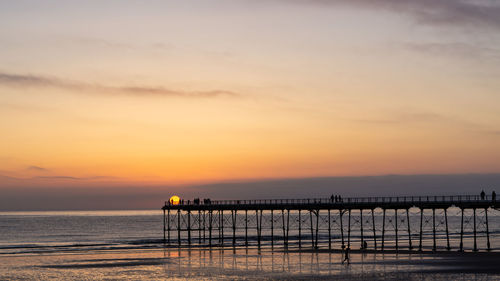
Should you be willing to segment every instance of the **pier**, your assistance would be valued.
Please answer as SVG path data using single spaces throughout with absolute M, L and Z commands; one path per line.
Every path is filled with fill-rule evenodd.
M 353 248 L 355 243 L 363 250 L 425 250 L 424 236 L 433 243 L 426 246 L 433 251 L 464 250 L 464 236 L 471 236 L 471 251 L 491 250 L 490 236 L 491 228 L 487 214 L 500 209 L 496 200 L 490 196 L 468 195 L 451 196 L 360 197 L 348 198 L 333 197 L 329 198 L 295 199 L 242 200 L 181 200 L 174 202 L 167 201 L 163 207 L 163 240 L 167 245 L 220 247 L 231 246 L 255 246 L 259 248 L 266 242 L 271 248 L 280 247 L 287 249 L 293 243 L 293 247 L 319 249 L 338 249 Z M 455 210 L 455 215 L 450 216 L 449 209 Z M 389 231 L 391 240 L 389 246 L 388 235 Z

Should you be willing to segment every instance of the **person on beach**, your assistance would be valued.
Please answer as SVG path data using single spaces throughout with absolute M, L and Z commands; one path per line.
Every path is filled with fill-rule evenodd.
M 342 262 L 343 265 L 345 263 L 350 264 L 349 257 L 349 252 L 350 248 L 348 246 L 346 249 L 345 247 L 344 254 L 344 258 Z
M 485 198 L 485 193 L 483 189 L 480 194 L 481 200 L 484 200 Z

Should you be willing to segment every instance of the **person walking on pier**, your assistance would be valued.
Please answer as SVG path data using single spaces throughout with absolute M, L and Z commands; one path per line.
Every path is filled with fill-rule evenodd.
M 483 189 L 480 194 L 481 200 L 484 200 L 485 198 L 485 193 Z
M 492 193 L 492 201 L 495 202 L 496 202 L 496 193 L 494 190 Z

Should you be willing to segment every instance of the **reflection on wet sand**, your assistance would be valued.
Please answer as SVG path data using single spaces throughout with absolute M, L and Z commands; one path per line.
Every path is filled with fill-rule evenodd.
M 499 272 L 492 272 L 498 259 L 497 255 L 493 256 L 491 267 L 480 268 L 476 266 L 472 268 L 461 267 L 456 255 L 409 254 L 387 253 L 357 253 L 351 254 L 351 265 L 342 264 L 342 253 L 320 252 L 287 252 L 259 251 L 255 249 L 169 249 L 164 251 L 164 257 L 168 259 L 175 257 L 175 261 L 163 265 L 167 277 L 174 278 L 191 278 L 195 276 L 225 279 L 230 278 L 246 280 L 263 278 L 270 279 L 321 278 L 341 277 L 345 279 L 368 277 L 372 279 L 397 278 L 406 278 L 410 280 L 419 280 L 438 279 L 442 277 L 467 280 L 483 280 L 488 276 L 498 276 Z M 468 264 L 481 263 L 481 257 L 466 257 Z

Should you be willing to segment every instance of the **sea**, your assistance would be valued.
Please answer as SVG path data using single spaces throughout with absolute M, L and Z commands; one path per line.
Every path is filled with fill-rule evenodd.
M 240 226 L 235 232 L 235 244 L 232 240 L 232 229 L 227 225 L 225 229 L 225 237 L 221 242 L 217 230 L 213 232 L 212 247 L 208 247 L 206 231 L 193 230 L 189 246 L 186 233 L 182 233 L 180 246 L 176 230 L 172 229 L 169 240 L 164 239 L 163 214 L 161 210 L 128 210 L 124 211 L 84 211 L 0 212 L 0 280 L 241 280 L 490 280 L 500 280 L 500 211 L 489 209 L 487 230 L 484 211 L 476 213 L 476 246 L 480 251 L 474 252 L 474 218 L 472 212 L 464 215 L 464 252 L 458 252 L 461 228 L 461 214 L 459 210 L 449 210 L 446 222 L 442 213 L 438 213 L 434 221 L 428 212 L 423 217 L 422 251 L 418 251 L 419 242 L 420 212 L 412 209 L 409 214 L 387 214 L 384 237 L 384 251 L 380 251 L 382 241 L 379 226 L 382 222 L 382 212 L 366 213 L 362 219 L 359 213 L 352 213 L 349 241 L 345 232 L 343 242 L 351 248 L 348 260 L 341 249 L 340 214 L 319 214 L 318 248 L 312 245 L 309 216 L 304 216 L 300 240 L 296 229 L 292 227 L 286 248 L 282 239 L 282 218 L 274 214 L 272 236 L 270 227 L 271 213 L 264 213 L 264 225 L 259 248 L 256 229 L 245 230 Z M 240 225 L 250 218 L 237 214 Z M 298 223 L 296 214 L 291 214 L 292 225 Z M 344 215 L 342 224 L 346 233 L 347 219 Z M 486 231 L 489 232 L 490 248 L 488 252 Z M 408 233 L 406 217 L 410 218 L 410 233 Z M 395 223 L 398 227 L 397 250 L 396 245 Z M 432 251 L 435 236 L 438 251 Z M 371 227 L 374 221 L 376 225 L 375 238 Z M 362 249 L 362 241 L 367 242 L 367 249 Z M 202 223 L 193 218 L 193 225 Z M 225 220 L 230 220 L 232 215 L 226 214 Z M 409 251 L 410 239 L 414 250 Z M 447 237 L 445 223 L 449 225 Z M 328 224 L 332 235 L 328 237 Z M 365 229 L 361 235 L 361 224 Z M 437 228 L 434 234 L 433 225 Z

